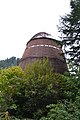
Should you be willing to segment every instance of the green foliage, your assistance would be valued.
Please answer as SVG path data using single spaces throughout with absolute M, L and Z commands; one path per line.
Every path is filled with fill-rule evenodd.
M 64 83 L 63 88 L 64 86 L 63 91 L 64 89 L 63 94 L 63 98 L 65 98 L 61 101 L 58 101 L 57 104 L 52 104 L 47 106 L 48 112 L 47 116 L 45 117 L 43 117 L 39 120 L 80 120 L 80 72 L 79 70 L 75 76 L 74 75 L 66 74 L 64 77 Z
M 26 67 L 24 72 L 20 67 L 21 66 L 15 66 L 8 68 L 0 70 L 0 119 L 3 120 L 2 114 L 7 112 L 8 110 L 9 114 L 9 118 L 12 120 L 25 120 L 29 118 L 29 119 L 40 120 L 79 120 L 80 118 L 80 70 L 79 68 L 78 72 L 74 75 L 67 73 L 66 73 L 63 75 L 53 73 L 53 70 L 51 66 L 48 61 L 48 59 L 43 59 L 45 60 L 39 60 L 32 64 Z
M 35 77 L 35 79 L 31 79 L 31 75 L 30 78 L 30 79 L 25 81 L 25 94 L 27 101 L 27 103 L 25 103 L 25 108 L 28 113 L 29 111 L 30 116 L 33 112 L 35 115 L 35 112 L 36 112 L 40 113 L 39 112 L 43 113 L 43 111 L 46 112 L 45 108 L 47 104 L 54 103 L 58 102 L 56 101 L 60 99 L 61 99 L 62 95 L 61 83 L 60 85 L 59 81 L 61 80 L 61 77 L 56 75 L 57 74 L 52 75 L 51 74 L 43 76 L 38 76 L 37 80 Z M 35 108 L 35 111 L 34 110 Z
M 13 106 L 15 107 L 17 105 L 15 105 L 12 97 L 17 91 L 18 93 L 18 91 L 21 86 L 21 80 L 23 77 L 23 73 L 20 67 L 14 67 L 14 66 L 11 68 L 4 69 L 0 71 L 0 111 L 5 111 L 9 108 Z
M 8 60 L 8 58 L 4 60 L 1 60 L 0 63 L 0 67 L 1 69 L 6 68 L 13 66 L 16 66 L 18 64 L 19 60 L 19 58 L 13 57 L 9 58 Z
M 39 120 L 80 120 L 80 111 L 74 103 L 68 102 L 66 100 L 65 104 L 61 103 L 53 104 L 46 107 L 50 110 L 49 111 L 47 117 L 44 117 Z
M 65 100 L 64 103 L 60 102 L 59 102 L 56 104 L 52 104 L 48 106 L 47 107 L 48 111 L 49 109 L 47 116 L 48 117 L 43 117 L 39 120 L 63 120 L 61 119 L 66 120 L 80 120 L 80 88 L 76 95 L 75 100 L 73 103 L 70 99 L 70 101 Z
M 25 74 L 28 78 L 28 74 L 30 78 L 30 75 L 36 78 L 36 80 L 39 75 L 40 75 L 40 76 L 48 74 L 51 74 L 53 70 L 53 69 L 47 58 L 40 60 L 38 60 L 32 64 L 28 64 L 25 69 Z
M 56 103 L 57 101 L 57 100 L 61 99 L 62 95 L 62 87 L 61 89 L 62 83 L 62 79 L 61 75 L 57 74 L 53 74 L 51 66 L 48 61 L 49 60 L 45 59 L 43 60 L 39 60 L 35 62 L 36 63 L 30 65 L 26 67 L 24 74 L 24 86 L 23 84 L 24 93 L 22 93 L 22 96 L 17 96 L 16 100 L 17 103 L 19 103 L 21 104 L 18 104 L 18 108 L 20 111 L 20 113 L 22 108 L 23 114 L 26 112 L 27 116 L 30 117 L 37 117 L 34 119 L 40 119 L 38 118 L 44 114 L 46 114 L 46 105 L 52 103 Z M 22 100 L 22 102 L 20 102 L 20 99 L 17 99 L 18 98 L 22 98 L 21 97 L 24 99 L 24 104 Z M 22 114 L 21 112 L 20 114 Z
M 67 53 L 70 57 L 70 63 L 72 60 L 72 65 L 79 66 L 80 64 L 80 0 L 71 0 L 70 4 L 71 10 L 70 14 L 64 15 L 66 16 L 61 17 L 59 29 L 63 36 L 63 44 L 65 47 L 65 53 Z
M 0 111 L 5 111 L 7 110 L 11 112 L 12 109 L 13 113 L 10 113 L 10 115 L 19 116 L 21 119 L 23 116 L 26 117 L 38 119 L 44 114 L 45 115 L 47 111 L 46 110 L 46 105 L 53 103 L 57 103 L 57 99 L 58 100 L 62 99 L 62 95 L 63 95 L 62 91 L 63 85 L 62 76 L 58 74 L 53 73 L 52 71 L 51 65 L 49 65 L 49 63 L 47 59 L 42 60 L 38 61 L 37 61 L 33 64 L 26 67 L 25 71 L 23 72 L 20 67 L 13 67 L 1 70 L 0 73 L 0 91 L 1 96 L 0 98 L 1 100 Z

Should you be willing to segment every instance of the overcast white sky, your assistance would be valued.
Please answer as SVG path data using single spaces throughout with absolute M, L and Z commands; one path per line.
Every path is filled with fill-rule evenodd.
M 26 48 L 26 44 L 29 39 L 35 34 L 39 32 L 44 32 L 42 31 L 52 34 L 53 38 L 55 39 L 59 39 L 58 37 L 60 34 L 58 32 L 57 26 L 55 25 L 59 25 L 59 16 L 65 15 L 65 13 L 69 13 L 70 10 L 69 7 L 70 0 L 0 0 L 0 60 L 12 57 L 13 56 L 21 58 L 25 48 Z

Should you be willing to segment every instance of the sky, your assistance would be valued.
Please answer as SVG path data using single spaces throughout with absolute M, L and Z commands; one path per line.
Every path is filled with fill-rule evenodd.
M 65 14 L 70 12 L 70 0 L 0 0 L 0 60 L 3 60 L 14 56 L 18 58 L 21 58 L 26 47 L 26 43 L 29 41 L 32 36 L 39 32 L 46 32 L 52 35 L 54 39 L 59 39 L 60 33 L 58 32 L 57 25 L 59 25 L 59 22 L 60 16 L 66 15 Z

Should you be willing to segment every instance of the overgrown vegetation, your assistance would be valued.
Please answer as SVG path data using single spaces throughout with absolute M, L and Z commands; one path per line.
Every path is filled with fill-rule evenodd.
M 39 60 L 35 62 L 31 65 L 28 65 L 25 69 L 25 71 L 21 71 L 23 70 L 18 66 L 13 66 L 13 67 L 0 70 L 0 115 L 2 120 L 6 117 L 6 119 L 4 120 L 7 120 L 6 114 L 7 112 L 8 118 L 10 120 L 21 120 L 25 119 L 42 120 L 63 120 L 61 119 L 68 120 L 79 120 L 80 118 L 80 87 L 79 89 L 80 83 L 80 72 L 79 70 L 75 76 L 68 74 L 61 75 L 59 74 L 53 73 L 53 72 L 52 68 L 47 59 L 42 60 L 44 61 Z

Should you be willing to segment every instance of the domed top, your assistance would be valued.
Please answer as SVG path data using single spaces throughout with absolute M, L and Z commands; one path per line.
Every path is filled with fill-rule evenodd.
M 47 38 L 51 37 L 51 34 L 49 34 L 45 32 L 40 32 L 36 34 L 30 39 L 40 38 L 44 38 L 43 37 Z
M 27 44 L 31 41 L 37 39 L 43 39 L 44 38 L 55 41 L 56 42 L 61 45 L 62 48 L 62 42 L 59 40 L 53 39 L 51 34 L 44 32 L 40 32 L 36 34 L 27 42 Z

